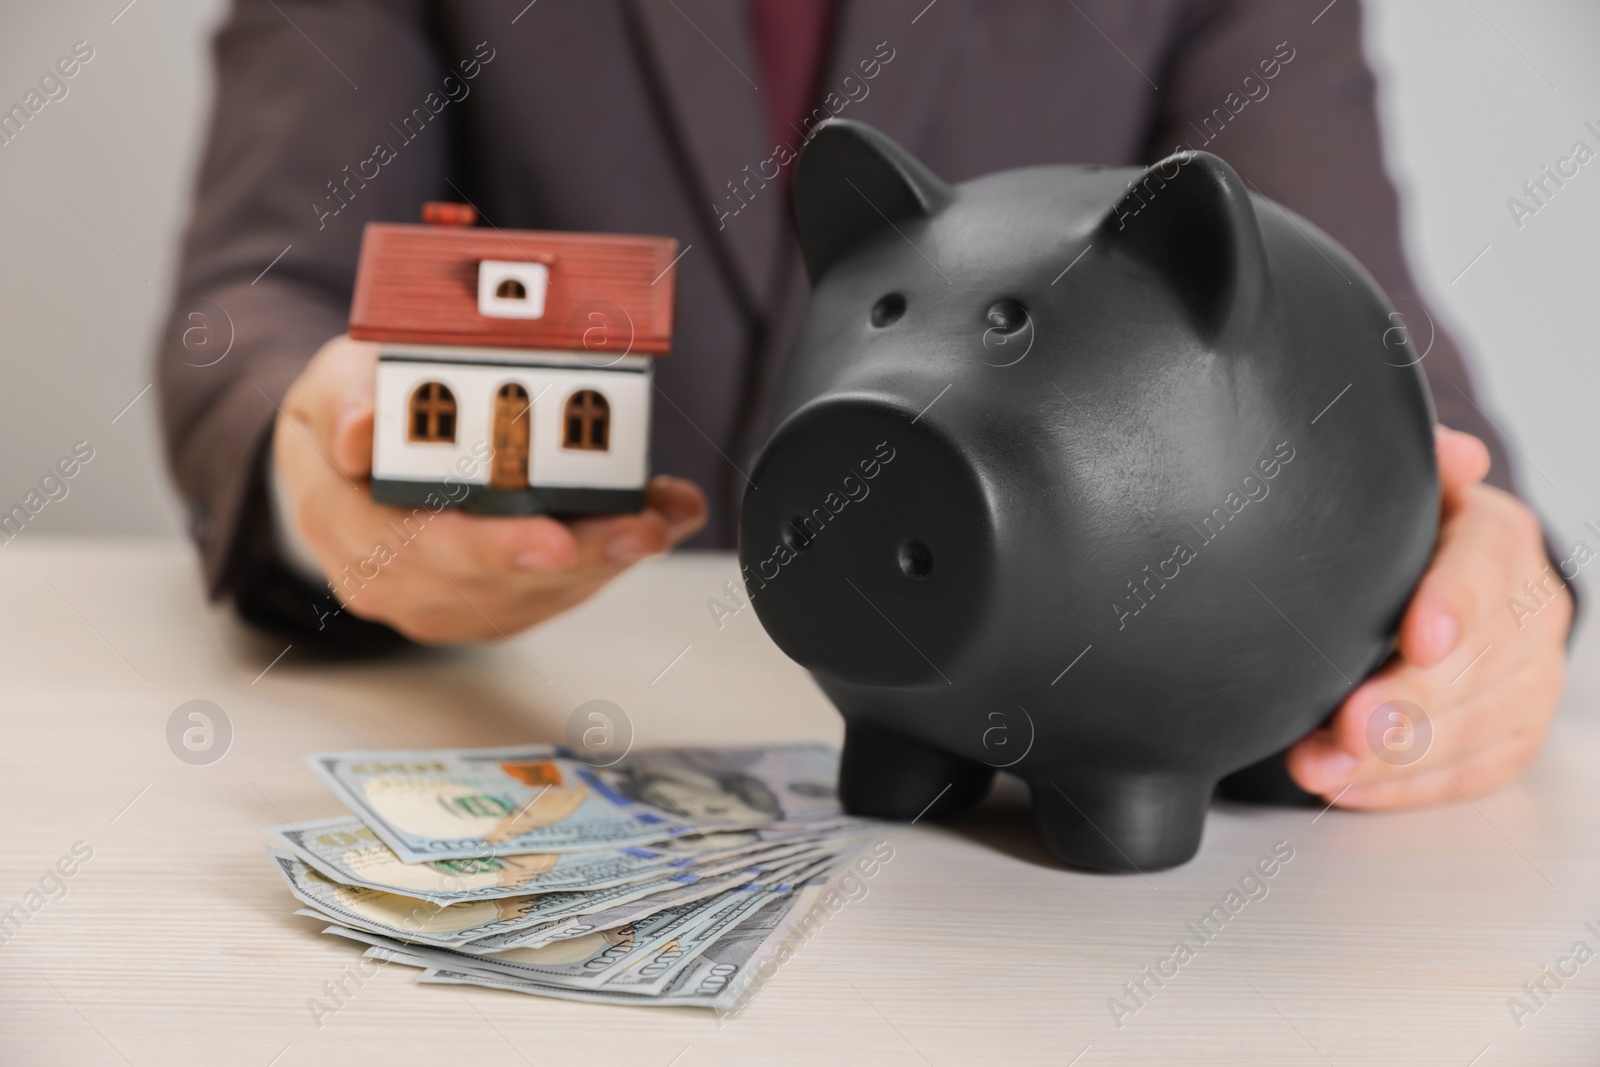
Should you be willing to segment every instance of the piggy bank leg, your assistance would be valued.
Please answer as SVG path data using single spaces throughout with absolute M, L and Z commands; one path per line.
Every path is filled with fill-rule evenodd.
M 1148 872 L 1176 866 L 1190 860 L 1199 849 L 1208 803 L 1215 783 L 1208 778 L 1072 768 L 1028 777 L 1042 843 L 1055 859 L 1074 867 L 1113 872 Z
M 984 798 L 993 782 L 994 768 L 958 757 L 898 734 L 848 723 L 839 776 L 839 795 L 846 810 L 852 814 L 892 820 L 932 819 L 962 811 Z

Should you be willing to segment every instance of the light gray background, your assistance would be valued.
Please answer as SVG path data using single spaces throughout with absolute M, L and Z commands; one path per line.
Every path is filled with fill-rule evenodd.
M 77 40 L 89 40 L 97 55 L 0 155 L 0 337 L 4 338 L 0 418 L 0 510 L 9 509 L 76 440 L 88 439 L 97 453 L 62 501 L 49 504 L 23 534 L 176 534 L 182 513 L 166 480 L 159 451 L 155 392 L 147 392 L 158 323 L 168 291 L 209 95 L 208 37 L 224 7 L 220 0 L 95 0 L 87 3 L 9 4 L 0 16 L 0 102 L 9 108 Z M 1581 524 L 1600 520 L 1600 465 L 1595 454 L 1596 307 L 1600 302 L 1595 242 L 1600 233 L 1600 159 L 1590 164 L 1519 230 L 1506 201 L 1581 137 L 1600 148 L 1584 121 L 1600 124 L 1600 7 L 1591 0 L 1377 0 L 1368 4 L 1369 54 L 1380 72 L 1389 165 L 1402 189 L 1408 246 L 1426 296 L 1472 356 L 1490 413 L 1518 453 L 1523 483 L 1564 544 L 1581 535 L 1600 548 Z M 1308 22 L 1323 0 L 1282 0 L 1307 7 Z

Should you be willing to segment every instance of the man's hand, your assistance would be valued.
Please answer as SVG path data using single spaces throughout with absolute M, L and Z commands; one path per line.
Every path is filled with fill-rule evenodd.
M 1565 642 L 1573 612 L 1573 601 L 1546 555 L 1537 518 L 1525 505 L 1501 490 L 1480 483 L 1490 467 L 1488 451 L 1478 438 L 1440 427 L 1436 438 L 1442 488 L 1441 527 L 1435 555 L 1402 620 L 1397 655 L 1351 694 L 1328 725 L 1294 745 L 1287 760 L 1290 773 L 1302 787 L 1344 807 L 1370 809 L 1409 807 L 1456 800 L 1492 791 L 1515 780 L 1538 754 L 1557 708 L 1565 673 Z M 1420 729 L 1413 710 L 1391 701 L 1405 701 L 1421 709 L 1427 724 Z M 1533 612 L 1510 608 L 1510 597 Z
M 275 427 L 273 462 L 292 500 L 296 527 L 352 613 L 390 625 L 420 643 L 456 643 L 491 639 L 520 631 L 579 603 L 629 565 L 686 539 L 704 524 L 708 507 L 698 487 L 681 479 L 657 475 L 647 486 L 645 510 L 641 514 L 577 519 L 567 524 L 548 517 L 495 517 L 472 515 L 448 508 L 435 513 L 411 540 L 401 545 L 394 532 L 413 511 L 374 503 L 366 481 L 371 471 L 376 346 L 340 336 L 325 344 L 290 388 Z M 346 591 L 347 574 L 376 567 L 379 573 Z M 374 548 L 382 542 L 393 555 L 380 565 L 374 561 Z

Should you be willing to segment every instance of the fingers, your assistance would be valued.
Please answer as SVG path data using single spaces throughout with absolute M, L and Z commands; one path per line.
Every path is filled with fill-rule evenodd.
M 399 512 L 407 528 L 427 528 L 427 535 L 416 537 L 417 550 L 424 564 L 457 579 L 472 579 L 484 574 L 512 577 L 520 573 L 546 573 L 563 571 L 581 562 L 580 549 L 573 531 L 556 519 L 546 516 L 510 517 L 476 515 L 449 508 L 434 511 L 424 506 L 406 511 L 398 509 L 379 509 L 385 512 Z
M 579 545 L 580 562 L 590 566 L 625 566 L 664 551 L 691 536 L 704 525 L 708 509 L 703 493 L 691 481 L 658 474 L 646 487 L 646 509 L 637 515 L 599 517 L 574 520 L 572 529 Z
M 1290 750 L 1290 775 L 1309 791 L 1331 798 L 1344 790 L 1340 803 L 1372 786 L 1388 785 L 1471 762 L 1481 753 L 1507 744 L 1529 742 L 1537 746 L 1550 726 L 1564 682 L 1564 660 L 1559 643 L 1501 641 L 1468 648 L 1435 669 L 1419 669 L 1396 659 L 1353 692 L 1327 727 L 1313 733 Z M 1478 677 L 1488 680 L 1486 685 L 1474 685 Z
M 638 514 L 574 519 L 569 524 L 548 516 L 514 517 L 483 516 L 446 508 L 397 508 L 373 504 L 363 485 L 351 485 L 325 465 L 314 491 L 306 492 L 298 518 L 305 538 L 324 555 L 335 559 L 370 554 L 375 544 L 403 541 L 413 545 L 418 562 L 453 579 L 475 581 L 491 575 L 511 581 L 523 576 L 549 577 L 574 569 L 616 570 L 666 550 L 704 525 L 706 504 L 698 488 L 680 479 L 659 477 L 652 482 L 646 510 Z
M 1504 597 L 1515 584 L 1512 567 L 1528 567 L 1528 547 L 1541 544 L 1537 522 L 1526 508 L 1502 491 L 1477 484 L 1463 489 L 1463 507 L 1446 516 L 1432 563 L 1423 577 L 1401 622 L 1398 650 L 1408 662 L 1426 667 L 1439 662 L 1456 648 L 1463 634 L 1482 628 L 1490 612 L 1503 609 Z
M 418 571 L 432 571 L 455 580 L 476 580 L 483 576 L 514 577 L 520 574 L 564 571 L 578 561 L 574 535 L 559 521 L 545 516 L 506 518 L 472 515 L 443 506 L 390 507 L 373 502 L 366 482 L 354 480 L 335 468 L 292 428 L 280 427 L 279 462 L 295 498 L 295 524 L 330 577 L 343 573 L 345 567 L 373 557 L 396 556 L 394 563 L 383 562 L 384 570 L 399 576 Z
M 365 477 L 371 466 L 371 438 L 377 353 L 376 343 L 355 341 L 343 335 L 329 341 L 319 350 L 286 395 L 282 413 L 305 432 L 320 453 L 342 473 L 352 478 Z
M 688 481 L 662 476 L 650 480 L 641 513 L 562 520 L 548 516 L 512 517 L 478 515 L 455 509 L 459 496 L 412 508 L 375 504 L 366 479 L 371 472 L 376 346 L 340 337 L 324 345 L 290 389 L 282 406 L 273 444 L 276 469 L 294 503 L 294 519 L 340 599 L 352 613 L 389 624 L 415 640 L 438 644 L 488 639 L 520 631 L 582 601 L 627 566 L 691 537 L 706 522 L 707 506 L 702 492 Z
M 697 485 L 684 479 L 663 475 L 653 477 L 646 489 L 646 507 L 660 515 L 666 524 L 669 543 L 675 545 L 695 534 L 705 525 L 708 513 L 706 498 Z
M 494 639 L 525 629 L 581 602 L 636 560 L 664 551 L 704 523 L 705 505 L 699 490 L 674 478 L 652 486 L 647 509 L 639 514 L 585 518 L 565 523 L 549 516 L 507 517 L 477 515 L 446 507 L 390 508 L 372 503 L 363 487 L 353 488 L 325 464 L 305 520 L 307 535 L 349 611 L 388 624 L 418 642 L 448 644 Z
M 1432 694 L 1431 673 L 1411 667 L 1397 658 L 1364 682 L 1348 696 L 1328 725 L 1314 732 L 1291 749 L 1287 763 L 1292 777 L 1307 791 L 1330 797 L 1352 784 L 1360 784 L 1397 773 L 1431 746 L 1436 723 L 1419 709 L 1439 707 Z
M 1440 541 L 1433 564 L 1413 598 L 1400 630 L 1400 652 L 1411 662 L 1426 665 L 1438 662 L 1453 649 L 1459 636 L 1474 623 L 1483 606 L 1470 595 L 1475 590 L 1491 587 L 1487 582 L 1462 581 L 1465 571 L 1486 561 L 1499 564 L 1490 574 L 1502 573 L 1506 555 L 1489 558 L 1504 546 L 1492 537 L 1493 529 L 1485 523 L 1473 524 L 1464 537 L 1453 519 L 1466 508 L 1468 497 L 1489 470 L 1489 453 L 1481 441 L 1470 435 L 1438 425 L 1435 433 L 1441 485 L 1442 512 Z M 1497 516 L 1508 523 L 1512 519 L 1501 509 Z
M 647 510 L 635 515 L 626 515 L 580 518 L 572 521 L 571 528 L 578 545 L 580 564 L 592 567 L 607 566 L 622 567 L 665 551 L 668 545 L 666 524 L 658 513 Z
M 1349 785 L 1353 774 L 1359 762 L 1359 758 L 1342 747 L 1331 729 L 1324 727 L 1315 730 L 1290 748 L 1286 757 L 1286 767 L 1292 779 L 1307 792 L 1331 799 Z
M 328 456 L 339 471 L 351 478 L 365 478 L 371 473 L 373 449 L 374 409 L 370 400 L 363 404 L 359 399 L 347 404 L 337 412 L 331 432 Z
M 1493 791 L 1515 781 L 1539 753 L 1555 714 L 1564 682 L 1565 661 L 1558 645 L 1543 654 L 1527 658 L 1508 674 L 1494 676 L 1491 685 L 1462 704 L 1445 704 L 1441 713 L 1430 718 L 1416 706 L 1401 714 L 1418 721 L 1399 722 L 1395 705 L 1374 707 L 1379 726 L 1404 731 L 1409 748 L 1385 750 L 1386 739 L 1378 736 L 1371 750 L 1386 753 L 1395 765 L 1379 760 L 1361 760 L 1342 785 L 1325 788 L 1323 794 L 1343 807 L 1371 810 L 1454 802 Z
M 1513 782 L 1520 777 L 1537 756 L 1544 738 L 1540 735 L 1509 740 L 1476 753 L 1468 761 L 1423 774 L 1364 785 L 1353 785 L 1338 796 L 1338 807 L 1359 810 L 1386 810 L 1457 802 L 1492 792 Z
M 1447 509 L 1436 554 L 1402 621 L 1398 655 L 1353 691 L 1327 726 L 1302 740 L 1289 753 L 1289 771 L 1302 787 L 1349 807 L 1384 807 L 1455 800 L 1457 787 L 1470 796 L 1515 779 L 1540 746 L 1558 705 L 1565 674 L 1565 636 L 1571 613 L 1571 598 L 1550 573 L 1538 524 L 1529 509 L 1498 489 L 1474 483 L 1461 486 L 1458 506 Z M 1510 597 L 1536 605 L 1513 612 Z
M 426 562 L 455 578 L 474 579 L 484 572 L 542 574 L 587 568 L 614 570 L 663 552 L 703 526 L 707 510 L 704 496 L 692 482 L 659 475 L 647 486 L 645 510 L 638 514 L 579 518 L 565 523 L 549 516 L 517 517 L 482 516 L 448 509 L 431 516 L 427 507 L 403 513 L 396 509 L 379 509 L 392 524 L 400 524 L 406 515 L 412 525 L 429 524 L 433 531 L 426 540 L 417 541 Z
M 1443 495 L 1448 506 L 1462 490 L 1483 480 L 1489 472 L 1491 459 L 1486 445 L 1477 437 L 1439 425 L 1436 429 L 1436 453 Z

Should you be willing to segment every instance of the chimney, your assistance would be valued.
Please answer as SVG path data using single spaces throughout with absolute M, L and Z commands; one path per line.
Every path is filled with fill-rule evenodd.
M 424 203 L 421 214 L 422 221 L 426 224 L 439 226 L 468 227 L 475 225 L 478 216 L 475 208 L 468 204 L 436 201 Z

